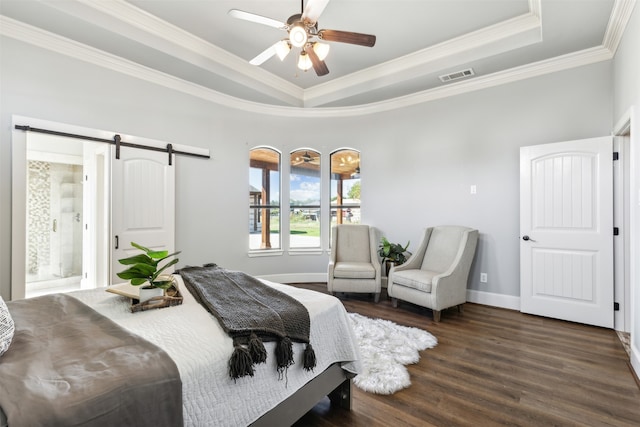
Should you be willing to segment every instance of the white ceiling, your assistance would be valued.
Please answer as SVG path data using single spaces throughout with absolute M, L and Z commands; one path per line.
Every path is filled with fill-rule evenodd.
M 130 68 L 138 67 L 140 75 L 152 73 L 174 84 L 186 84 L 223 98 L 277 106 L 310 107 L 359 107 L 423 96 L 441 96 L 513 79 L 542 74 L 612 58 L 635 0 L 331 0 L 318 20 L 318 27 L 377 35 L 376 45 L 371 48 L 331 42 L 331 51 L 325 61 L 331 73 L 320 78 L 312 71 L 299 71 L 295 64 L 296 54 L 291 54 L 282 62 L 275 56 L 257 68 L 249 64 L 249 60 L 286 35 L 286 31 L 229 17 L 229 9 L 239 9 L 285 22 L 290 15 L 300 12 L 300 0 L 275 1 L 163 0 L 57 0 L 0 0 L 0 30 L 4 35 L 59 50 L 64 41 L 66 51 L 83 48 L 82 59 L 92 61 L 99 53 L 113 63 L 119 60 Z M 443 84 L 437 76 L 472 67 L 475 75 L 464 80 Z

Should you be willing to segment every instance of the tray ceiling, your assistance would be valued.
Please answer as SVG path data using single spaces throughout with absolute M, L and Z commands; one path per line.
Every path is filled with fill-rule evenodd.
M 66 1 L 2 0 L 0 6 L 2 34 L 91 61 L 94 56 L 139 68 L 139 78 L 145 76 L 208 92 L 210 97 L 236 102 L 283 107 L 326 109 L 330 107 L 350 108 L 399 103 L 415 97 L 440 97 L 511 79 L 542 74 L 611 58 L 635 2 L 627 0 L 408 0 L 378 1 L 331 0 L 318 20 L 319 27 L 377 35 L 376 45 L 371 48 L 334 42 L 325 61 L 331 73 L 320 78 L 312 71 L 297 70 L 295 53 L 281 61 L 275 56 L 257 68 L 248 61 L 287 34 L 281 30 L 228 16 L 229 9 L 239 9 L 283 21 L 300 10 L 300 1 L 111 0 L 107 1 L 70 0 Z M 472 68 L 475 75 L 443 84 L 438 76 Z

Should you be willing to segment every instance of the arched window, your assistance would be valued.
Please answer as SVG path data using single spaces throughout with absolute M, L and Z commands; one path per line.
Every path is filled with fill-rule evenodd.
M 360 173 L 360 153 L 352 149 L 341 149 L 331 153 L 331 172 L 330 170 L 331 184 L 330 196 L 331 204 L 331 226 L 338 224 L 349 223 L 360 223 L 361 219 L 360 210 L 360 192 L 361 188 Z
M 249 197 L 249 246 L 250 250 L 281 248 L 280 233 L 280 153 L 273 149 L 264 147 L 260 147 L 250 150 L 250 174 Z
M 290 249 L 309 248 L 317 248 L 321 247 L 320 230 L 321 169 L 320 164 L 321 157 L 320 153 L 309 149 L 301 149 L 291 153 L 290 158 Z

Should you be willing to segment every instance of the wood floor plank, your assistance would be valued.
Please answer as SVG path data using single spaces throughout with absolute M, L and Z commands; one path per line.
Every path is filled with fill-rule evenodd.
M 347 311 L 370 317 L 387 319 L 406 326 L 417 327 L 428 331 L 438 338 L 438 346 L 421 352 L 421 361 L 408 367 L 413 385 L 390 396 L 377 395 L 364 392 L 354 386 L 352 411 L 331 406 L 327 398 L 322 401 L 299 421 L 295 426 L 398 426 L 640 426 L 640 389 L 628 367 L 628 356 L 614 330 L 595 327 L 520 313 L 515 311 L 468 303 L 462 314 L 453 309 L 445 310 L 440 323 L 434 323 L 430 310 L 407 303 L 393 308 L 383 289 L 379 304 L 375 304 L 371 296 L 364 294 L 338 294 Z M 326 293 L 326 283 L 294 285 Z

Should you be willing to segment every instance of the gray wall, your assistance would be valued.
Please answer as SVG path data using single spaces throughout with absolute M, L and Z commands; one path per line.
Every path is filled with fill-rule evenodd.
M 472 289 L 513 296 L 519 295 L 519 146 L 607 135 L 612 127 L 612 63 L 602 63 L 384 113 L 358 117 L 316 118 L 285 118 L 244 112 L 220 106 L 9 39 L 2 39 L 0 114 L 0 293 L 8 298 L 10 286 L 10 123 L 14 114 L 209 148 L 213 156 L 212 161 L 179 157 L 177 168 L 177 212 L 176 247 L 182 251 L 181 260 L 188 265 L 210 262 L 260 275 L 287 273 L 324 273 L 328 260 L 328 255 L 249 258 L 247 228 L 248 149 L 256 145 L 270 145 L 286 153 L 300 146 L 315 148 L 324 153 L 346 145 L 362 151 L 362 221 L 378 227 L 388 239 L 417 246 L 424 226 L 456 223 L 478 228 L 481 234 L 479 249 L 472 273 Z M 479 284 L 479 272 L 488 272 L 489 284 Z M 477 185 L 477 195 L 470 195 L 469 186 Z
M 635 203 L 636 217 L 631 219 L 637 226 L 636 230 L 640 229 L 640 182 L 640 57 L 638 53 L 640 49 L 640 9 L 637 4 L 633 13 L 613 62 L 614 100 L 614 111 L 613 122 L 617 123 L 632 105 L 635 109 L 633 119 L 635 127 L 631 136 L 631 151 L 635 165 L 635 176 L 631 177 L 631 185 L 632 191 L 631 202 Z M 635 267 L 636 273 L 635 282 L 631 283 L 633 300 L 631 304 L 632 336 L 632 362 L 637 374 L 640 375 L 640 268 L 637 257 L 640 253 L 640 244 L 636 231 L 636 259 L 631 260 L 632 268 Z

